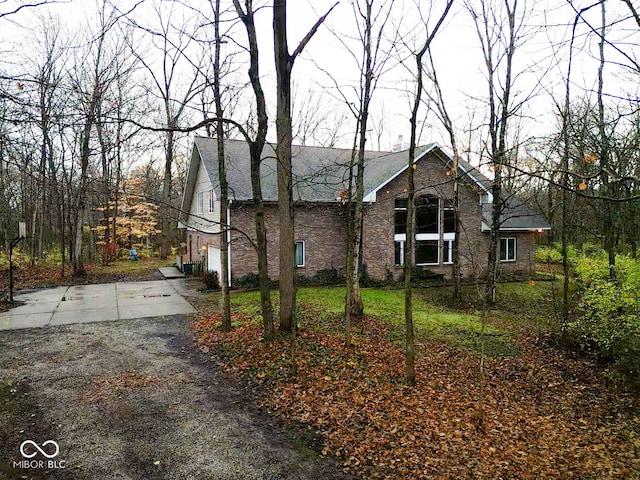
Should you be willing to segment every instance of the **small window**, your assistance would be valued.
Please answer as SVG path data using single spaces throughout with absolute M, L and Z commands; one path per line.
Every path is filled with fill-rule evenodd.
M 445 208 L 443 211 L 443 228 L 444 233 L 454 233 L 456 229 L 455 228 L 456 224 L 455 219 L 455 210 L 452 208 Z
M 454 240 L 445 240 L 444 239 L 442 252 L 443 264 L 453 264 L 453 246 Z
M 404 265 L 405 247 L 405 242 L 403 241 L 398 241 L 394 242 L 394 247 L 395 265 L 398 266 L 402 266 Z
M 415 249 L 415 264 L 419 266 L 420 265 L 437 265 L 439 262 L 439 242 L 436 240 L 429 240 L 425 241 L 417 241 Z
M 499 258 L 501 262 L 511 262 L 516 261 L 516 238 L 501 238 L 499 248 Z
M 208 198 L 209 196 L 208 203 L 208 212 L 210 213 L 214 213 L 215 209 L 215 195 L 214 190 L 210 190 L 208 193 Z
M 204 192 L 197 192 L 196 199 L 196 213 L 203 213 L 204 209 Z
M 395 199 L 394 218 L 394 234 L 406 234 L 407 214 L 407 199 Z
M 305 245 L 304 241 L 296 241 L 295 246 L 295 251 L 296 267 L 304 267 L 305 265 Z

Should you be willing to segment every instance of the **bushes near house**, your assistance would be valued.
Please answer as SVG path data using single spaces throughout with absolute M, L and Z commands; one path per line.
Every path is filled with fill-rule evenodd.
M 615 279 L 610 278 L 609 263 L 599 254 L 591 256 L 583 256 L 577 259 L 575 268 L 580 297 L 573 319 L 565 327 L 565 332 L 571 342 L 581 350 L 594 356 L 600 360 L 613 363 L 618 371 L 630 380 L 636 388 L 640 388 L 640 319 L 640 262 L 627 256 L 616 256 Z
M 546 246 L 538 246 L 536 250 L 536 261 L 541 263 L 562 264 L 562 255 L 561 246 L 559 243 L 555 243 L 552 247 Z M 578 256 L 578 252 L 574 246 L 568 245 L 567 250 L 568 258 L 570 262 L 575 262 Z

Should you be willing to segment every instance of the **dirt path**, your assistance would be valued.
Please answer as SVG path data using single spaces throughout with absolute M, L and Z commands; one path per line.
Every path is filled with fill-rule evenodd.
M 272 418 L 254 409 L 250 392 L 226 379 L 211 360 L 193 349 L 185 317 L 175 316 L 101 323 L 83 324 L 36 330 L 0 332 L 0 478 L 59 479 L 196 479 L 321 479 L 346 478 L 336 467 L 305 446 L 304 431 L 285 428 Z M 19 447 L 26 440 L 32 440 L 40 446 L 47 440 L 54 440 L 59 446 L 59 454 L 50 462 L 39 453 L 31 459 L 30 468 L 17 468 L 13 462 L 25 462 Z M 36 452 L 27 444 L 26 453 Z M 52 443 L 44 451 L 52 454 Z

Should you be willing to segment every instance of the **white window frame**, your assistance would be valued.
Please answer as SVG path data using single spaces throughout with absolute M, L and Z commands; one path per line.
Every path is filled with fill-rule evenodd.
M 517 242 L 516 237 L 501 237 L 499 241 L 499 262 L 506 263 L 513 262 L 517 261 Z M 508 246 L 511 241 L 513 242 L 513 258 L 508 258 L 509 248 Z M 503 251 L 502 246 L 503 240 L 505 243 L 506 249 Z M 502 257 L 503 253 L 505 257 L 504 260 Z
M 306 246 L 305 241 L 301 240 L 299 240 L 295 242 L 296 251 L 295 254 L 296 267 L 298 268 L 302 268 L 306 266 Z M 297 254 L 298 245 L 301 245 L 302 251 L 302 264 L 298 264 L 297 262 L 298 258 L 298 252 Z
M 396 263 L 395 266 L 404 266 L 406 240 L 403 238 L 404 239 L 398 240 L 394 240 L 394 264 L 395 262 L 395 244 L 397 243 L 399 244 L 400 252 L 400 263 Z M 400 235 L 396 235 L 397 237 L 402 236 L 399 234 Z M 404 237 L 406 235 L 402 235 Z
M 440 265 L 441 255 L 441 243 L 439 238 L 439 234 L 420 234 L 416 236 L 416 241 L 413 248 L 417 247 L 417 241 L 436 241 L 437 245 L 436 246 L 437 255 L 437 259 L 435 263 L 417 263 L 416 261 L 415 267 L 426 266 L 436 266 Z M 421 238 L 426 236 L 431 236 L 431 237 L 435 236 L 435 238 Z M 414 257 L 415 259 L 415 252 Z
M 196 213 L 203 213 L 204 209 L 204 192 L 201 191 L 196 193 Z
M 208 191 L 208 212 L 210 213 L 214 213 L 215 211 L 215 193 L 213 189 Z
M 443 257 L 443 265 L 449 265 L 453 264 L 453 245 L 455 240 L 453 238 L 449 239 L 444 237 L 442 247 L 444 259 Z M 445 247 L 447 247 L 447 251 L 445 255 L 444 251 Z

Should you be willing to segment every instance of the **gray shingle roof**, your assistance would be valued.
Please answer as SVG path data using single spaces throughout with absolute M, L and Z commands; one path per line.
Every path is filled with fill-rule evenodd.
M 506 231 L 531 230 L 547 230 L 551 228 L 550 224 L 542 217 L 531 209 L 521 200 L 513 196 L 504 199 L 503 210 L 501 213 L 500 230 Z M 483 203 L 482 208 L 483 230 L 490 230 L 491 218 L 492 205 L 488 203 Z
M 311 202 L 335 202 L 340 193 L 348 187 L 348 167 L 352 149 L 292 145 L 292 157 L 294 184 L 294 199 Z M 252 199 L 249 163 L 249 149 L 246 142 L 239 140 L 226 140 L 225 145 L 225 155 L 227 159 L 227 174 L 230 191 L 230 198 L 241 201 Z M 394 152 L 366 151 L 365 156 L 365 195 L 390 179 L 407 165 L 407 151 Z M 261 171 L 263 198 L 267 201 L 277 201 L 276 161 L 274 144 L 266 144 L 263 151 Z M 219 188 L 217 160 L 217 142 L 215 138 L 203 137 L 195 137 L 195 146 L 206 168 L 215 189 Z M 422 147 L 416 151 L 420 153 L 429 147 Z
M 338 195 L 348 187 L 348 166 L 352 149 L 292 145 L 292 157 L 294 184 L 294 200 L 309 202 L 336 202 Z M 366 151 L 365 156 L 365 176 L 364 181 L 365 197 L 374 193 L 407 168 L 408 150 L 396 152 Z M 227 172 L 230 199 L 237 201 L 246 201 L 252 199 L 250 173 L 249 147 L 246 142 L 241 140 L 225 140 L 225 155 L 227 159 Z M 217 140 L 213 138 L 196 136 L 194 140 L 194 152 L 183 203 L 183 210 L 187 207 L 186 203 L 193 193 L 191 184 L 195 179 L 194 164 L 199 157 L 204 165 L 215 190 L 219 192 L 217 157 Z M 505 211 L 503 228 L 516 229 L 550 228 L 548 223 L 521 203 L 509 200 L 509 208 Z M 277 201 L 277 186 L 275 149 L 272 144 L 266 144 L 263 151 L 263 160 L 261 166 L 262 191 L 264 201 Z M 460 162 L 460 166 L 464 173 L 471 181 L 487 192 L 491 187 L 491 181 L 466 162 Z M 451 163 L 449 158 L 435 143 L 416 148 L 416 158 L 430 151 L 438 151 L 443 162 Z

